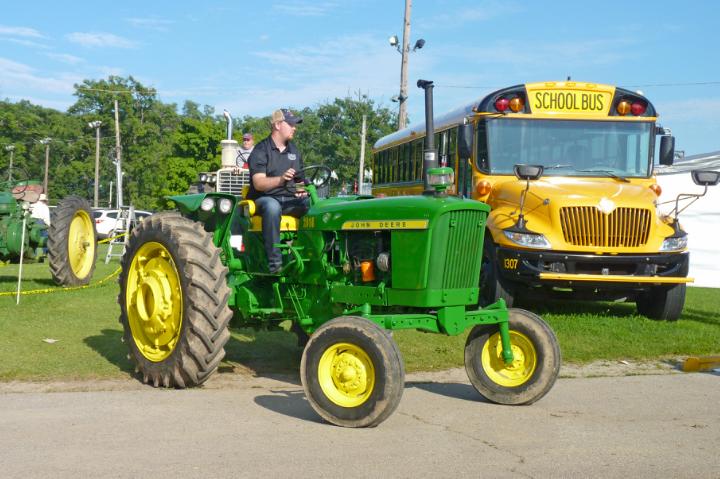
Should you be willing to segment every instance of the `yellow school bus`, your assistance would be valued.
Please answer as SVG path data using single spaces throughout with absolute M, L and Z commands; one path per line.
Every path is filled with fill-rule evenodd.
M 585 300 L 634 300 L 640 313 L 654 319 L 677 320 L 684 306 L 688 269 L 687 236 L 676 221 L 657 212 L 657 201 L 661 191 L 652 172 L 656 138 L 660 137 L 660 163 L 672 164 L 674 140 L 657 122 L 658 115 L 652 103 L 640 93 L 609 85 L 569 81 L 520 84 L 494 92 L 482 99 L 434 120 L 435 141 L 441 164 L 455 169 L 455 185 L 453 193 L 489 203 L 492 209 L 487 225 L 481 280 L 481 296 L 484 304 L 503 298 L 509 305 L 519 299 L 561 297 Z M 380 139 L 373 147 L 373 195 L 421 194 L 423 188 L 422 179 L 424 124 L 419 124 Z M 460 155 L 459 142 L 468 153 Z

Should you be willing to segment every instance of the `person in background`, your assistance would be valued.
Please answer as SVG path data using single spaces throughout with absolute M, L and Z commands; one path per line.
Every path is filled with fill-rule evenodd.
M 40 194 L 37 202 L 32 205 L 31 212 L 31 217 L 42 221 L 48 226 L 50 226 L 50 212 L 47 200 L 47 197 L 44 193 Z
M 248 169 L 248 164 L 250 156 L 254 148 L 254 139 L 252 133 L 244 133 L 242 139 L 242 144 L 239 149 L 237 159 L 236 158 L 237 167 L 243 169 Z

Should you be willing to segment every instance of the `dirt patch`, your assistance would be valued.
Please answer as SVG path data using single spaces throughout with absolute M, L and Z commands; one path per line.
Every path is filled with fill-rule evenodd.
M 561 378 L 618 377 L 625 376 L 670 374 L 683 374 L 679 369 L 680 360 L 654 360 L 652 361 L 598 361 L 586 364 L 563 364 L 560 373 Z M 144 389 L 151 386 L 143 385 L 135 376 L 115 379 L 82 379 L 35 381 L 20 381 L 0 382 L 0 394 L 48 392 L 123 391 Z M 258 376 L 254 371 L 245 368 L 233 367 L 214 374 L 201 388 L 213 390 L 224 389 L 274 388 L 279 384 L 292 385 L 301 388 L 299 374 L 277 374 Z M 410 373 L 406 375 L 406 382 L 468 383 L 464 367 L 440 371 Z

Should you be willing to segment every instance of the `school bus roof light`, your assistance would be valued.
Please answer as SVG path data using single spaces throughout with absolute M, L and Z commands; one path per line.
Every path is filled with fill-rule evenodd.
M 631 108 L 632 115 L 639 116 L 645 113 L 647 106 L 647 105 L 641 102 L 637 101 L 632 103 Z
M 631 103 L 625 100 L 621 100 L 618 104 L 616 108 L 618 114 L 622 116 L 624 116 L 631 112 Z
M 494 105 L 495 105 L 496 110 L 500 112 L 505 112 L 509 107 L 510 101 L 506 98 L 501 97 L 496 100 Z
M 510 109 L 511 110 L 516 113 L 522 111 L 524 108 L 524 102 L 522 98 L 518 96 L 516 96 L 509 101 L 509 105 Z

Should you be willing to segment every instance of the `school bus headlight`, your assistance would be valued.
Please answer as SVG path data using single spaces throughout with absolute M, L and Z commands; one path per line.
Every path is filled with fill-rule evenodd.
M 532 248 L 551 248 L 549 241 L 541 234 L 525 233 L 510 231 L 504 231 L 505 236 L 514 243 L 521 246 Z
M 687 246 L 688 239 L 687 235 L 676 237 L 669 237 L 664 240 L 660 249 L 660 251 L 671 251 L 684 250 Z

